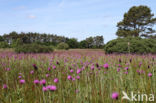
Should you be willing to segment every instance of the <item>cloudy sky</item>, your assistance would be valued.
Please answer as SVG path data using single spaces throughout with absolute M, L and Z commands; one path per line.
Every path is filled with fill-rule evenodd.
M 110 40 L 116 38 L 115 33 L 117 29 L 116 26 L 117 22 L 121 21 L 123 17 L 123 14 L 128 11 L 129 8 L 135 5 L 136 6 L 141 5 L 145 5 L 149 6 L 154 14 L 156 15 L 156 0 L 0 0 L 0 35 L 11 32 L 11 31 L 24 32 L 32 32 L 49 33 L 66 36 L 67 37 L 74 37 L 79 39 L 77 40 L 82 40 L 90 36 L 103 35 L 105 40 L 105 43 Z

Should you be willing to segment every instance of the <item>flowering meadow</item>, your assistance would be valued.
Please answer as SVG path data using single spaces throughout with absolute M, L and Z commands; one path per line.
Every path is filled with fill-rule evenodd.
M 132 91 L 137 93 L 156 94 L 156 55 L 146 55 L 116 54 L 105 54 L 103 50 L 69 50 L 67 51 L 56 51 L 52 53 L 43 54 L 17 54 L 13 52 L 9 51 L 1 51 L 0 54 L 0 103 L 129 103 L 130 101 L 122 99 L 123 96 L 122 91 L 125 91 L 129 96 Z

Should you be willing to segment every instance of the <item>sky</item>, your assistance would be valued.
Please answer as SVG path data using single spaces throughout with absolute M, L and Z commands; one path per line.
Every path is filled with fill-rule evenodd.
M 0 35 L 3 35 L 5 33 L 9 33 L 13 31 L 22 32 L 33 32 L 46 33 L 55 34 L 71 38 L 77 38 L 79 41 L 91 36 L 103 35 L 104 39 L 104 43 L 108 42 L 108 41 L 116 38 L 115 34 L 117 30 L 117 22 L 121 21 L 123 18 L 124 13 L 128 11 L 130 7 L 134 6 L 145 5 L 149 6 L 154 14 L 156 15 L 156 0 L 0 0 Z

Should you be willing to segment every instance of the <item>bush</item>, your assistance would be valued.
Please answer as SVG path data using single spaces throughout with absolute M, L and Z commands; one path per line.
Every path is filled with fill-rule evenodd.
M 23 44 L 25 45 L 20 45 L 15 48 L 15 52 L 20 53 L 46 53 L 53 52 L 53 48 L 49 46 L 40 45 L 36 44 Z
M 77 39 L 73 38 L 69 39 L 65 42 L 69 45 L 69 48 L 78 48 L 79 46 L 79 41 L 78 43 Z
M 0 42 L 3 42 L 4 40 L 4 39 L 1 35 L 0 37 Z
M 63 49 L 68 50 L 69 49 L 69 45 L 67 43 L 61 42 L 63 43 L 59 43 L 57 46 L 57 49 Z
M 10 48 L 10 45 L 6 42 L 0 42 L 0 48 Z
M 24 45 L 23 44 L 22 40 L 18 38 L 19 39 L 13 40 L 13 41 L 11 45 L 12 48 L 15 48 L 20 45 Z
M 141 54 L 152 53 L 156 53 L 156 40 L 152 39 L 148 39 L 136 38 L 132 37 L 129 37 L 125 38 L 119 38 L 108 42 L 105 46 L 105 48 L 104 48 L 106 53 L 130 53 L 128 52 L 133 53 Z M 128 47 L 128 43 L 129 41 L 129 45 Z

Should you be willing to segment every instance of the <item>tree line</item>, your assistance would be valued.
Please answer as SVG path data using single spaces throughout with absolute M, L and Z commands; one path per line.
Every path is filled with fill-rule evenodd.
M 1 44 L 10 45 L 12 47 L 14 47 L 17 42 L 20 42 L 20 44 L 27 44 L 36 43 L 41 45 L 52 46 L 50 45 L 55 46 L 56 46 L 60 43 L 64 43 L 68 44 L 69 48 L 102 48 L 104 44 L 104 40 L 103 36 L 99 36 L 91 37 L 86 38 L 85 40 L 79 41 L 75 38 L 70 38 L 62 36 L 60 36 L 53 34 L 39 33 L 35 33 L 31 32 L 25 33 L 24 32 L 18 33 L 14 31 L 8 34 L 5 34 L 1 36 L 0 35 L 0 40 Z

